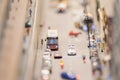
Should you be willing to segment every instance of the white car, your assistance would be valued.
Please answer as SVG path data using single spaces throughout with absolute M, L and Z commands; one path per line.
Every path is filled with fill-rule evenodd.
M 42 69 L 41 72 L 41 80 L 50 80 L 50 72 L 48 70 L 44 69 Z
M 49 71 L 51 74 L 52 72 L 52 62 L 49 60 L 45 60 L 42 64 L 42 69 L 50 70 Z
M 49 52 L 44 52 L 42 57 L 43 61 L 47 60 L 51 60 L 51 56 Z
M 75 46 L 74 45 L 70 45 L 68 51 L 68 56 L 75 56 L 76 54 Z
M 50 49 L 46 49 L 45 52 L 49 52 L 50 56 L 52 56 L 52 51 Z

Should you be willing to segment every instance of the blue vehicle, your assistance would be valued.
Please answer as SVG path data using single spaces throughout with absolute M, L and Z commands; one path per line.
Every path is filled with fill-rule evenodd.
M 68 80 L 78 80 L 76 78 L 76 74 L 73 73 L 69 74 L 66 72 L 62 72 L 61 74 L 61 78 Z

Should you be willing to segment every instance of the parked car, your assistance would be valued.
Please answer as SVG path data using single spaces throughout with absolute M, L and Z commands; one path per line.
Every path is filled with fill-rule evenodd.
M 47 52 L 51 55 L 49 56 L 52 56 L 52 51 L 49 49 L 45 49 L 45 52 Z
M 51 60 L 51 56 L 49 52 L 44 52 L 42 58 L 43 62 L 47 60 Z
M 52 72 L 52 62 L 49 60 L 45 60 L 42 64 L 42 69 L 50 70 L 49 71 L 51 74 Z
M 41 73 L 40 79 L 41 78 L 40 80 L 50 80 L 50 72 L 48 70 L 44 69 L 43 70 L 42 68 Z
M 74 45 L 70 45 L 68 51 L 68 56 L 75 56 L 76 54 L 75 46 Z

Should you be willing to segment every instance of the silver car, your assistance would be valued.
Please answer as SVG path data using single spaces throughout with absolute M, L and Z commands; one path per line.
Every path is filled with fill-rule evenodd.
M 68 51 L 68 56 L 75 56 L 76 54 L 75 46 L 74 45 L 70 45 Z
M 50 72 L 46 69 L 42 69 L 41 72 L 41 78 L 40 76 L 41 79 L 39 80 L 50 80 Z
M 52 73 L 52 62 L 49 60 L 45 60 L 42 64 L 42 69 L 46 69 L 47 70 L 51 73 Z
M 51 56 L 49 52 L 44 52 L 42 58 L 43 62 L 46 60 L 51 60 Z

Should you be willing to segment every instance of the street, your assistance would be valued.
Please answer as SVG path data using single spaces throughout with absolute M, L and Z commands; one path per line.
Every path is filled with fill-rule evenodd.
M 58 59 L 54 59 L 52 56 L 52 71 L 51 80 L 62 80 L 60 76 L 61 72 L 64 71 L 69 71 L 67 72 L 71 71 L 79 75 L 80 76 L 80 80 L 93 80 L 91 68 L 91 63 L 89 59 L 89 50 L 87 46 L 88 46 L 88 39 L 87 41 L 88 36 L 86 32 L 85 32 L 75 28 L 73 20 L 73 17 L 71 13 L 72 13 L 72 7 L 71 7 L 68 9 L 67 9 L 66 13 L 61 14 L 57 14 L 55 11 L 57 10 L 54 8 L 52 8 L 49 6 L 50 4 L 49 0 L 43 0 L 45 1 L 45 5 L 47 6 L 43 7 L 45 9 L 42 14 L 46 14 L 43 20 L 44 24 L 42 25 L 44 25 L 41 29 L 40 35 L 41 39 L 46 39 L 48 27 L 50 26 L 51 29 L 56 29 L 58 30 L 59 44 L 59 51 L 58 49 L 57 53 L 61 53 L 63 56 L 63 58 L 65 65 L 63 70 L 61 70 L 59 63 L 60 60 Z M 68 56 L 67 53 L 69 45 L 75 45 L 75 48 L 77 52 L 77 55 L 75 56 Z M 79 31 L 82 33 L 77 37 L 70 37 L 68 34 L 70 30 L 76 31 L 80 32 Z M 83 63 L 82 58 L 83 55 L 86 55 L 86 61 L 87 59 L 86 63 Z M 75 2 L 71 0 L 72 1 L 68 1 L 70 2 L 74 9 L 76 3 Z M 43 53 L 46 48 L 45 44 L 46 45 L 45 41 L 44 40 L 44 45 L 42 49 Z M 37 61 L 39 61 L 36 64 L 39 66 L 41 65 L 38 65 L 40 62 L 41 56 L 39 56 Z M 37 72 L 38 77 L 39 79 L 39 71 Z M 41 53 L 37 53 L 40 55 L 42 54 L 42 51 Z M 37 66 L 38 70 L 37 68 L 38 71 L 39 69 L 40 68 L 38 67 Z M 53 54 L 54 56 L 54 52 L 53 50 Z M 79 4 L 78 7 L 80 7 Z
M 1 11 L 0 16 L 0 80 L 119 80 L 120 76 L 119 72 L 120 70 L 119 66 L 120 61 L 119 58 L 120 46 L 119 42 L 120 38 L 119 34 L 120 34 L 119 24 L 120 14 L 119 8 L 120 8 L 119 4 L 120 0 L 1 0 L 0 11 Z

